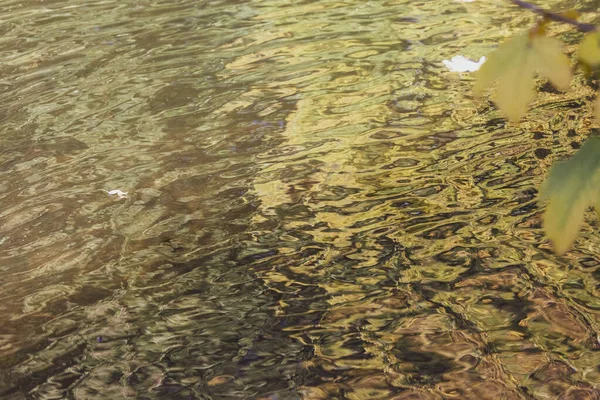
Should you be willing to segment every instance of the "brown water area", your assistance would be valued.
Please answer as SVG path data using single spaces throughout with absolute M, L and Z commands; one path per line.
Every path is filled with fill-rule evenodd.
M 600 238 L 592 212 L 574 248 L 563 257 L 556 256 L 542 229 L 538 189 L 553 162 L 570 157 L 594 128 L 590 113 L 596 83 L 577 74 L 571 91 L 563 95 L 541 80 L 535 103 L 521 124 L 508 124 L 489 101 L 472 97 L 473 73 L 451 73 L 442 62 L 459 54 L 477 60 L 509 37 L 531 26 L 537 17 L 504 1 L 404 0 L 215 1 L 169 0 L 5 0 L 0 5 L 0 398 L 5 399 L 583 399 L 600 399 Z M 596 22 L 597 0 L 539 2 L 554 10 L 578 8 L 586 22 Z M 551 27 L 572 54 L 582 34 L 560 25 Z

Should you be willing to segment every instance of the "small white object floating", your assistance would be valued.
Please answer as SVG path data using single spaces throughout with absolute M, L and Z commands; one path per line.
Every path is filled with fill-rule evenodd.
M 120 190 L 111 190 L 109 191 L 105 191 L 109 194 L 108 195 L 114 196 L 112 195 L 117 195 L 119 199 L 127 198 L 127 196 L 128 192 L 124 192 Z
M 486 60 L 485 56 L 481 57 L 478 62 L 469 59 L 463 56 L 456 56 L 449 60 L 443 60 L 442 63 L 452 72 L 473 72 L 477 71 Z

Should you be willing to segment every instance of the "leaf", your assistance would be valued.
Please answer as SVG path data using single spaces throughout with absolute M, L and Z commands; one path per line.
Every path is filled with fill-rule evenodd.
M 570 60 L 562 51 L 563 43 L 556 39 L 544 36 L 535 36 L 532 40 L 532 47 L 535 54 L 536 70 L 543 76 L 549 79 L 550 81 L 557 89 L 565 91 L 569 88 L 571 80 L 571 75 Z
M 581 43 L 580 43 L 578 55 L 578 60 L 583 64 L 589 68 L 595 68 L 600 66 L 600 32 L 592 32 L 587 34 Z
M 494 52 L 488 58 L 478 72 L 474 90 L 478 95 L 495 80 L 499 81 L 498 91 L 495 102 L 500 109 L 506 113 L 511 120 L 518 121 L 526 109 L 534 94 L 533 88 L 534 66 L 531 56 L 529 34 L 523 34 L 514 37 L 505 42 Z
M 477 73 L 474 89 L 475 94 L 481 95 L 485 89 L 489 87 L 492 82 L 500 78 L 506 72 L 506 66 L 510 66 L 514 60 L 515 54 L 521 54 L 524 48 L 528 46 L 529 40 L 528 34 L 523 34 L 514 37 L 501 44 L 498 48 L 488 56 L 486 60 Z
M 527 107 L 534 95 L 534 77 L 536 71 L 550 80 L 553 85 L 562 90 L 566 90 L 570 84 L 571 76 L 570 63 L 568 57 L 562 53 L 562 43 L 556 39 L 547 37 L 541 34 L 532 35 L 528 32 L 507 40 L 494 52 L 489 57 L 477 73 L 474 91 L 476 95 L 480 95 L 494 81 L 499 81 L 495 104 L 513 121 L 518 121 L 525 112 Z
M 540 199 L 549 201 L 544 214 L 544 223 L 546 234 L 553 243 L 556 251 L 561 256 L 570 248 L 576 237 L 584 217 L 586 209 L 600 200 L 600 137 L 590 137 L 583 146 L 571 159 L 557 164 L 551 168 L 548 176 L 542 186 Z
M 498 107 L 507 114 L 508 118 L 514 122 L 518 122 L 527 109 L 528 105 L 534 97 L 534 64 L 529 50 L 525 47 L 523 50 L 515 53 L 512 61 L 507 65 L 503 74 L 499 79 L 497 93 L 495 98 L 495 102 Z
M 560 14 L 563 15 L 565 17 L 574 21 L 576 21 L 581 15 L 579 11 L 575 9 L 570 9 Z

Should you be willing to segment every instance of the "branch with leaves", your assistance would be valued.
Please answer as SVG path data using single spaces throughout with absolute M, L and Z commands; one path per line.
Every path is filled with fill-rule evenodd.
M 486 61 L 477 72 L 474 90 L 476 95 L 482 95 L 493 83 L 497 82 L 496 94 L 493 99 L 497 107 L 508 116 L 511 121 L 518 122 L 526 112 L 529 104 L 535 96 L 535 78 L 536 74 L 548 79 L 557 89 L 564 91 L 569 90 L 572 78 L 571 61 L 563 52 L 563 43 L 557 39 L 546 35 L 545 26 L 552 21 L 570 24 L 578 29 L 587 33 L 579 47 L 577 61 L 587 71 L 600 70 L 600 33 L 594 25 L 576 21 L 578 13 L 574 12 L 561 14 L 547 11 L 530 3 L 520 0 L 510 0 L 513 4 L 532 11 L 544 18 L 529 30 L 506 41 L 487 57 Z M 583 146 L 572 159 L 553 166 L 541 188 L 541 198 L 548 202 L 543 218 L 545 232 L 553 243 L 555 251 L 560 254 L 567 252 L 574 242 L 584 218 L 585 210 L 593 205 L 600 214 L 600 138 L 592 137 Z M 596 119 L 600 123 L 600 95 L 595 108 Z
M 510 0 L 513 4 L 532 11 L 548 20 L 566 23 L 575 26 L 579 30 L 583 32 L 592 32 L 597 30 L 596 26 L 591 24 L 578 22 L 576 19 L 567 14 L 563 14 L 551 12 L 543 9 L 537 6 L 527 2 L 520 0 Z

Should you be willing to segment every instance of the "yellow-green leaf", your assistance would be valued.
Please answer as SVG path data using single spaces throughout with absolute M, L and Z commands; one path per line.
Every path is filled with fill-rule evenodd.
M 570 248 L 576 237 L 584 218 L 584 214 L 587 208 L 598 202 L 600 195 L 600 137 L 591 137 L 584 145 L 570 160 L 559 163 L 552 167 L 546 180 L 542 186 L 540 199 L 549 201 L 544 216 L 544 226 L 547 235 L 554 245 L 557 254 L 563 254 Z
M 477 73 L 474 91 L 476 95 L 480 95 L 494 81 L 498 80 L 498 90 L 495 99 L 496 104 L 512 121 L 518 121 L 525 112 L 534 95 L 534 77 L 536 71 L 551 81 L 557 88 L 565 90 L 570 86 L 571 72 L 569 59 L 562 53 L 562 43 L 556 39 L 550 38 L 540 34 L 532 35 L 528 32 L 510 39 L 502 44 L 496 51 L 491 54 Z
M 494 100 L 497 106 L 504 112 L 510 120 L 516 122 L 520 120 L 534 96 L 534 64 L 531 55 L 531 52 L 526 48 L 514 53 L 512 61 L 506 65 L 503 74 L 499 79 L 497 93 Z
M 585 36 L 579 47 L 578 57 L 579 61 L 585 65 L 590 68 L 595 68 L 600 66 L 600 32 L 591 32 Z
M 501 44 L 495 51 L 491 53 L 476 74 L 476 80 L 474 88 L 475 95 L 480 95 L 490 86 L 492 82 L 502 77 L 506 71 L 506 67 L 512 64 L 515 56 L 522 53 L 529 43 L 529 33 L 513 37 Z
M 478 72 L 476 78 L 475 93 L 479 94 L 495 80 L 499 81 L 498 90 L 495 100 L 496 105 L 513 121 L 518 121 L 525 111 L 534 94 L 533 87 L 534 65 L 531 53 L 529 34 L 527 33 L 512 38 L 505 42 L 494 52 L 490 55 Z
M 563 43 L 556 39 L 540 35 L 533 37 L 531 45 L 533 52 L 535 53 L 534 58 L 536 63 L 535 68 L 541 75 L 549 79 L 552 84 L 559 90 L 568 90 L 571 80 L 571 71 L 569 58 L 563 52 Z

